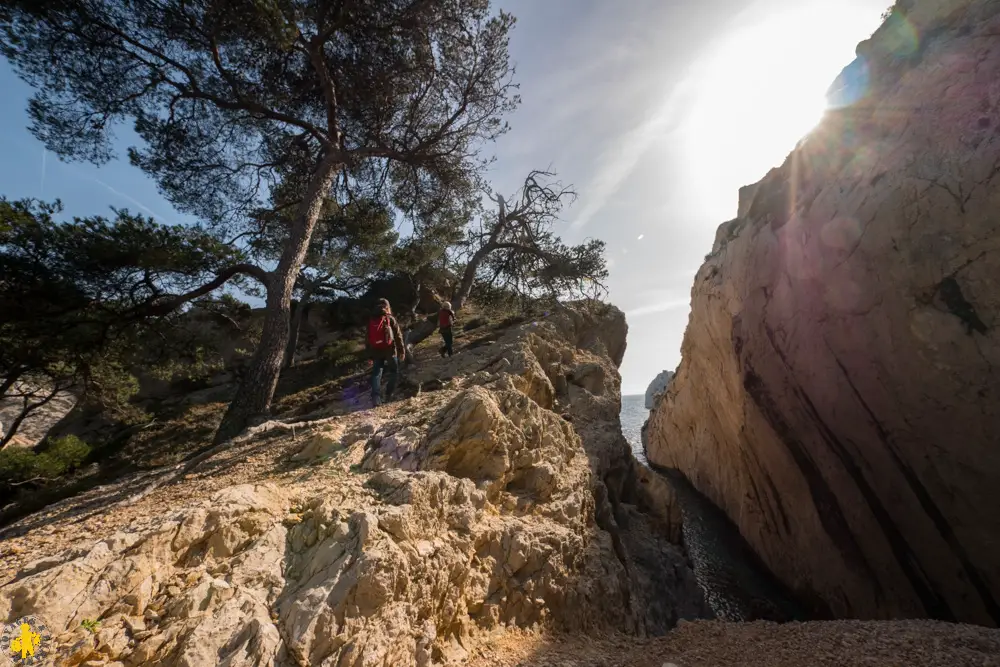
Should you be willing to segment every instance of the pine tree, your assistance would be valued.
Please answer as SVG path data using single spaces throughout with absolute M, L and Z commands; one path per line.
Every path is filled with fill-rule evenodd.
M 113 158 L 113 130 L 120 122 L 131 122 L 145 144 L 129 149 L 130 161 L 156 179 L 163 194 L 178 208 L 216 226 L 242 233 L 275 187 L 295 174 L 302 180 L 297 199 L 284 203 L 294 210 L 276 264 L 264 277 L 267 310 L 259 347 L 216 436 L 216 443 L 229 440 L 270 407 L 288 340 L 291 298 L 325 202 L 361 184 L 386 191 L 385 200 L 395 203 L 445 196 L 483 166 L 479 148 L 508 129 L 502 117 L 517 104 L 508 52 L 508 34 L 515 20 L 507 13 L 492 14 L 489 0 L 61 0 L 51 3 L 5 0 L 0 16 L 0 48 L 20 76 L 37 90 L 29 104 L 33 133 L 60 157 L 101 163 Z

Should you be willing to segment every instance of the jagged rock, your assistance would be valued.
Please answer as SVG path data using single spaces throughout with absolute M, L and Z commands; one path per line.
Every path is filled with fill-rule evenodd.
M 663 370 L 652 380 L 645 393 L 645 407 L 648 411 L 654 409 L 656 405 L 669 386 L 674 377 L 675 373 L 672 371 Z
M 443 374 L 453 379 L 438 389 L 380 409 L 317 422 L 256 429 L 233 446 L 281 451 L 292 472 L 283 476 L 273 464 L 238 485 L 226 481 L 224 465 L 216 492 L 175 501 L 203 482 L 185 477 L 142 498 L 148 521 L 135 525 L 132 505 L 117 504 L 113 491 L 103 507 L 101 529 L 119 531 L 83 536 L 101 540 L 73 551 L 28 532 L 24 537 L 40 559 L 0 585 L 0 619 L 37 612 L 53 629 L 59 649 L 80 644 L 71 653 L 80 660 L 118 661 L 127 666 L 351 665 L 357 667 L 455 664 L 466 660 L 471 649 L 510 628 L 663 634 L 681 618 L 695 618 L 705 613 L 700 591 L 679 547 L 677 524 L 662 489 L 644 478 L 619 430 L 619 375 L 609 353 L 620 360 L 624 347 L 624 317 L 616 308 L 566 307 L 503 333 L 495 343 L 413 371 L 417 386 Z M 102 619 L 98 633 L 82 644 L 77 632 L 83 619 Z M 65 519 L 53 519 L 62 534 L 78 530 Z M 235 451 L 232 463 L 242 465 L 250 455 Z
M 344 430 L 342 425 L 332 425 L 331 427 L 312 436 L 300 452 L 293 457 L 293 461 L 308 461 L 328 457 L 348 444 L 344 440 Z
M 759 183 L 723 253 L 710 257 L 697 274 L 679 371 L 666 397 L 652 414 L 646 437 L 649 461 L 682 470 L 698 489 L 724 510 L 767 564 L 790 587 L 826 602 L 836 615 L 867 618 L 924 617 L 1000 625 L 1000 449 L 996 446 L 1000 425 L 1000 239 L 995 218 L 1000 195 L 997 119 L 1000 96 L 992 73 L 1000 70 L 1000 4 L 983 0 L 898 2 L 893 17 L 858 49 L 860 64 L 834 90 L 853 104 L 831 113 L 788 159 Z

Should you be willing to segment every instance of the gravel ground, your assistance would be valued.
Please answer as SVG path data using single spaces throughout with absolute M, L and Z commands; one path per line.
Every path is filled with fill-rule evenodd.
M 509 634 L 489 647 L 481 649 L 469 662 L 470 667 L 802 667 L 1000 667 L 1000 630 L 930 621 L 836 621 L 777 624 L 769 622 L 737 623 L 699 621 L 681 623 L 676 630 L 664 637 L 644 640 L 626 636 L 598 639 L 582 637 L 554 638 Z

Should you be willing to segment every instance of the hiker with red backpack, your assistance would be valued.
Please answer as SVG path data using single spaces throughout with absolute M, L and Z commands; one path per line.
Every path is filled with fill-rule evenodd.
M 393 317 L 388 299 L 380 299 L 368 323 L 366 342 L 366 349 L 372 361 L 371 386 L 372 405 L 382 405 L 381 384 L 384 369 L 388 378 L 385 399 L 390 400 L 395 388 L 399 372 L 399 364 L 406 356 L 403 336 L 397 320 Z
M 455 319 L 455 314 L 452 309 L 450 302 L 445 301 L 441 303 L 439 314 L 439 327 L 443 340 L 444 344 L 439 351 L 442 358 L 447 354 L 450 358 L 453 354 L 453 326 Z

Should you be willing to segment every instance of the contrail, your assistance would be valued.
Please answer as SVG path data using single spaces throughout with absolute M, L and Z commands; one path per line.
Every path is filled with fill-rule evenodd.
M 118 196 L 134 204 L 144 211 L 153 216 L 162 220 L 164 217 L 159 214 L 132 197 L 123 193 L 101 180 L 95 177 L 91 177 L 93 180 Z

